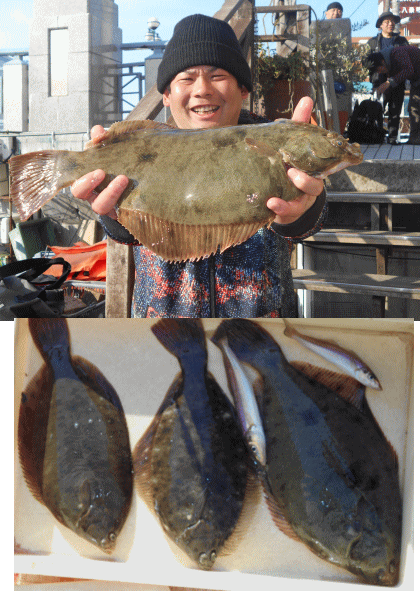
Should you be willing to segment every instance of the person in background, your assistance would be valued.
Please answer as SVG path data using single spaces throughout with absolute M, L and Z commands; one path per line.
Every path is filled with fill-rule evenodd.
M 326 216 L 326 198 L 323 182 L 292 168 L 288 173 L 289 178 L 304 194 L 290 203 L 274 197 L 268 200 L 267 206 L 277 214 L 270 228 L 263 228 L 245 242 L 202 260 L 177 263 L 167 262 L 139 243 L 116 219 L 115 207 L 130 179 L 119 175 L 99 195 L 94 190 L 105 177 L 105 172 L 100 170 L 91 172 L 74 183 L 72 190 L 74 196 L 88 201 L 98 215 L 107 235 L 119 242 L 133 245 L 136 273 L 131 317 L 228 317 L 297 316 L 290 263 L 290 245 L 319 230 Z M 170 107 L 176 126 L 183 129 L 207 129 L 230 125 L 262 123 L 267 120 L 241 109 L 252 88 L 251 71 L 244 57 L 233 29 L 226 23 L 218 19 L 197 14 L 182 19 L 175 27 L 173 36 L 166 46 L 158 71 L 157 86 L 166 107 Z M 309 97 L 299 103 L 293 116 L 294 120 L 309 122 L 313 104 Z M 92 129 L 92 139 L 98 143 L 106 132 L 101 126 Z
M 410 134 L 407 144 L 420 145 L 420 49 L 413 45 L 390 47 L 374 53 L 369 56 L 370 71 L 371 75 L 377 74 L 386 76 L 386 81 L 376 88 L 378 95 L 391 91 L 399 86 L 404 85 L 406 80 L 410 80 L 410 95 L 408 107 L 410 124 Z
M 341 19 L 343 14 L 343 6 L 338 2 L 331 2 L 327 7 L 325 15 L 325 19 Z
M 387 48 L 408 45 L 407 39 L 394 32 L 395 27 L 401 20 L 399 16 L 395 15 L 391 12 L 384 12 L 378 19 L 376 23 L 376 28 L 380 29 L 378 35 L 372 38 L 367 41 L 372 53 L 379 52 Z M 404 98 L 405 85 L 405 81 L 396 86 L 391 86 L 384 92 L 384 110 L 388 105 L 388 143 L 393 144 L 398 144 L 397 140 L 402 106 Z M 386 73 L 376 73 L 370 80 L 374 90 L 376 89 L 386 81 Z M 370 56 L 367 55 L 368 61 Z

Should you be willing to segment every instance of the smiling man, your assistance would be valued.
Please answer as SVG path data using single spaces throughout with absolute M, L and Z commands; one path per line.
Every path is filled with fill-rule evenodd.
M 99 215 L 107 234 L 117 241 L 135 245 L 136 277 L 132 313 L 132 317 L 230 317 L 295 316 L 296 312 L 290 263 L 290 248 L 292 243 L 319 230 L 326 215 L 325 194 L 322 181 L 312 178 L 297 170 L 292 169 L 287 172 L 290 179 L 304 194 L 293 202 L 286 202 L 277 198 L 268 199 L 267 206 L 277 214 L 270 229 L 264 228 L 245 242 L 197 262 L 169 263 L 138 243 L 116 220 L 114 207 L 128 182 L 126 177 L 118 176 L 98 196 L 93 189 L 104 179 L 104 171 L 95 171 L 76 181 L 72 188 L 73 196 L 90 201 L 93 210 Z M 163 97 L 164 105 L 170 108 L 177 127 L 184 129 L 200 129 L 242 124 L 251 124 L 268 121 L 241 109 L 252 88 L 251 73 L 232 28 L 226 22 L 198 14 L 183 19 L 176 25 L 172 39 L 168 43 L 158 71 L 157 86 Z M 294 114 L 294 120 L 308 121 L 312 108 L 312 100 L 308 98 L 301 101 Z M 105 132 L 97 125 L 92 131 L 92 139 L 98 142 Z

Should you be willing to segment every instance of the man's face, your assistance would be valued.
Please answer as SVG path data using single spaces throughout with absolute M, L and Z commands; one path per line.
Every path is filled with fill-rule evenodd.
M 172 115 L 178 127 L 185 129 L 210 128 L 231 125 L 237 125 L 243 102 L 248 96 L 249 92 L 245 87 L 240 87 L 235 77 L 223 69 L 210 66 L 195 66 L 177 74 L 170 84 L 170 92 L 167 88 L 163 95 L 164 106 L 170 107 Z
M 338 8 L 333 8 L 326 11 L 326 19 L 341 19 L 342 15 L 342 11 Z
M 394 19 L 390 18 L 388 18 L 383 20 L 380 26 L 383 35 L 386 36 L 391 36 L 392 32 L 393 32 L 395 27 L 395 23 Z

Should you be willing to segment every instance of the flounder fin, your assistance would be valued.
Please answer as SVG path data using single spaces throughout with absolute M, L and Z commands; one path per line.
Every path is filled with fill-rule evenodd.
M 281 155 L 273 148 L 267 144 L 259 140 L 254 139 L 251 137 L 246 137 L 244 140 L 248 147 L 257 152 L 262 156 L 265 156 L 271 158 L 276 158 L 282 160 Z
M 57 161 L 64 155 L 69 155 L 67 151 L 49 150 L 33 152 L 13 157 L 9 160 L 10 186 L 10 197 L 18 212 L 21 221 L 26 221 L 44 205 L 52 199 L 60 190 L 69 185 L 77 178 L 77 173 L 74 179 L 68 178 L 64 181 L 64 176 L 57 173 Z
M 62 318 L 51 319 L 29 318 L 28 323 L 30 332 L 35 345 L 46 362 L 50 361 L 48 355 L 50 349 L 57 346 L 66 347 L 70 347 L 70 339 L 67 322 Z
M 151 479 L 151 463 L 153 442 L 160 419 L 161 415 L 168 406 L 174 403 L 174 400 L 181 391 L 183 380 L 181 372 L 176 377 L 170 387 L 164 399 L 156 413 L 151 423 L 137 443 L 133 451 L 133 461 L 134 481 L 139 494 L 146 504 L 151 512 L 155 513 L 154 499 L 152 489 L 150 485 Z
M 118 410 L 123 414 L 123 408 L 118 394 L 102 373 L 96 366 L 80 356 L 71 356 L 71 364 L 75 372 L 81 381 L 100 396 L 112 404 Z
M 277 528 L 290 538 L 297 541 L 301 542 L 302 541 L 297 535 L 287 520 L 286 516 L 279 505 L 269 491 L 269 487 L 263 482 L 263 487 L 266 504 L 271 515 L 273 521 Z
M 124 121 L 113 123 L 107 131 L 96 139 L 91 140 L 87 142 L 85 147 L 86 149 L 93 148 L 97 146 L 103 146 L 114 143 L 120 138 L 125 135 L 142 130 L 144 131 L 151 130 L 164 130 L 168 131 L 171 130 L 176 132 L 177 128 L 167 124 L 158 122 L 151 120 L 134 120 L 130 121 Z
M 19 412 L 18 429 L 18 452 L 24 478 L 33 496 L 40 502 L 44 504 L 42 496 L 42 487 L 43 465 L 50 404 L 54 380 L 52 369 L 46 363 L 32 379 L 22 393 L 22 399 Z
M 118 221 L 142 244 L 167 261 L 178 262 L 190 260 L 196 261 L 216 253 L 219 247 L 221 252 L 245 241 L 258 231 L 263 226 L 273 221 L 275 214 L 267 209 L 267 219 L 262 222 L 258 222 L 242 225 L 233 224 L 225 225 L 192 225 L 182 224 L 165 220 L 150 214 L 146 214 L 138 210 L 130 210 L 120 207 L 118 213 Z
M 304 362 L 294 361 L 290 363 L 294 368 L 303 373 L 309 378 L 314 380 L 329 388 L 343 399 L 350 403 L 360 411 L 364 412 L 365 408 L 364 404 L 365 398 L 366 387 L 358 381 L 350 376 L 332 371 Z

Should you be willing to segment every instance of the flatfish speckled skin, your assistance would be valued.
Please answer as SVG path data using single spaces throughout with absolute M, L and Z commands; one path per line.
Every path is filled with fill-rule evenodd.
M 259 471 L 265 490 L 269 508 L 278 527 L 289 536 L 303 542 L 317 555 L 360 576 L 362 580 L 371 584 L 394 585 L 398 584 L 401 536 L 402 504 L 399 489 L 397 459 L 371 412 L 364 396 L 365 387 L 352 380 L 357 385 L 351 402 L 342 394 L 322 383 L 324 370 L 318 370 L 319 377 L 311 378 L 288 363 L 276 341 L 258 324 L 248 320 L 225 320 L 219 327 L 212 340 L 217 344 L 219 339 L 227 337 L 229 346 L 240 361 L 251 365 L 264 378 L 258 401 L 266 438 L 266 467 Z M 340 375 L 328 372 L 333 380 Z
M 352 144 L 337 134 L 313 125 L 285 120 L 281 122 L 200 130 L 181 130 L 150 121 L 121 122 L 112 126 L 103 140 L 83 152 L 51 151 L 37 152 L 14 157 L 9 160 L 11 183 L 10 194 L 22 220 L 26 219 L 61 190 L 86 173 L 99 168 L 107 172 L 103 187 L 116 175 L 123 174 L 132 180 L 118 203 L 118 220 L 143 244 L 165 259 L 174 261 L 195 260 L 244 241 L 274 219 L 274 213 L 265 206 L 269 197 L 279 197 L 289 202 L 302 193 L 287 178 L 287 167 L 294 167 L 320 178 L 351 165 L 360 163 L 363 158 L 358 144 Z
M 135 480 L 138 492 L 152 511 L 158 516 L 163 529 L 172 540 L 203 569 L 211 569 L 218 555 L 231 552 L 239 519 L 252 495 L 249 479 L 247 452 L 237 421 L 234 409 L 213 378 L 207 371 L 207 354 L 203 328 L 199 321 L 184 319 L 166 319 L 160 321 L 151 328 L 154 334 L 165 347 L 178 358 L 183 371 L 175 379 L 149 428 L 138 443 L 133 453 Z
M 18 432 L 19 453 L 24 475 L 29 487 L 35 498 L 45 505 L 60 522 L 108 554 L 112 552 L 129 511 L 132 495 L 132 463 L 127 426 L 122 406 L 117 394 L 97 368 L 83 358 L 70 355 L 70 344 L 67 324 L 64 319 L 28 319 L 31 335 L 45 362 L 22 394 Z

